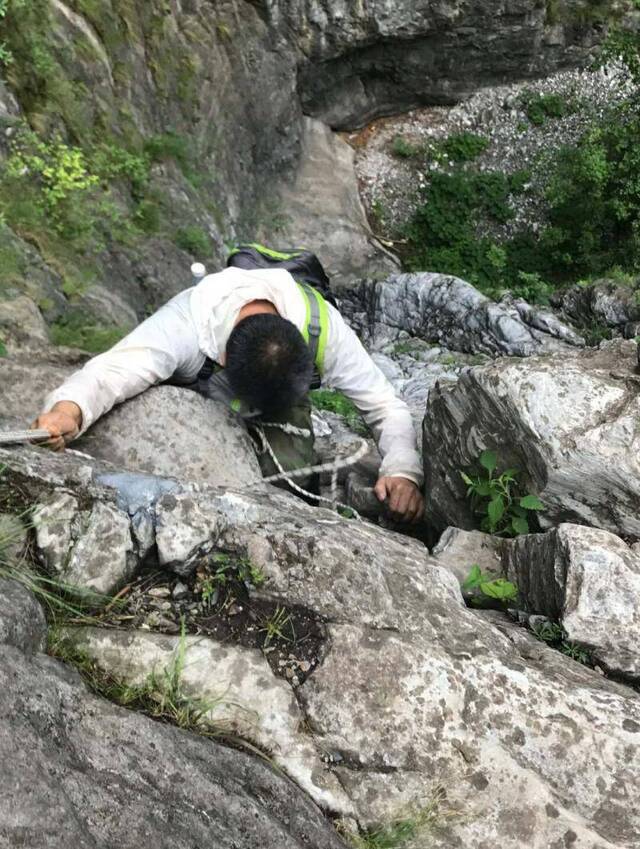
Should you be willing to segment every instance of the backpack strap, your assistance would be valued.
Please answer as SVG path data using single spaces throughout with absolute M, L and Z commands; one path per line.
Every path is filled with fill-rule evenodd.
M 305 326 L 302 332 L 303 337 L 307 343 L 314 362 L 321 375 L 324 368 L 324 358 L 328 335 L 329 319 L 327 303 L 320 293 L 304 281 L 297 281 L 306 303 L 306 309 Z

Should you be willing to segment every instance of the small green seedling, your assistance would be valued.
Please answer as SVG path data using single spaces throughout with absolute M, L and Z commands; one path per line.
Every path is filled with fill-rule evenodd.
M 503 578 L 494 578 L 482 572 L 477 564 L 472 566 L 468 575 L 463 584 L 463 589 L 468 590 L 478 589 L 482 597 L 498 601 L 505 604 L 515 600 L 518 595 L 518 590 L 515 584 Z
M 267 648 L 274 639 L 280 639 L 287 642 L 291 642 L 295 638 L 295 634 L 290 616 L 284 608 L 277 607 L 271 615 L 263 620 L 263 626 L 260 630 L 260 633 L 265 633 L 264 647 Z M 291 632 L 292 636 L 288 636 L 284 633 L 287 628 Z
M 467 495 L 471 500 L 477 514 L 482 516 L 481 529 L 495 535 L 516 536 L 530 532 L 529 516 L 532 512 L 545 510 L 545 504 L 536 496 L 531 494 L 519 495 L 518 477 L 521 471 L 513 468 L 505 470 L 501 475 L 496 474 L 498 463 L 496 451 L 485 450 L 480 456 L 479 461 L 482 471 L 473 477 L 461 471 L 461 477 L 467 485 Z
M 567 634 L 561 624 L 547 620 L 532 628 L 534 635 L 540 640 L 557 649 L 562 653 L 574 660 L 584 665 L 591 666 L 592 660 L 589 651 L 567 638 Z

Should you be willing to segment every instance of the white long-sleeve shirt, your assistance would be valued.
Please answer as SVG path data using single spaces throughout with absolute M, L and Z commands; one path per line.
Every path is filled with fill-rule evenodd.
M 61 400 L 74 401 L 82 411 L 82 433 L 114 406 L 165 380 L 188 383 L 195 380 L 207 357 L 217 362 L 225 351 L 227 342 L 242 307 L 252 300 L 267 300 L 274 304 L 279 314 L 303 331 L 306 318 L 306 301 L 290 273 L 282 269 L 246 270 L 232 267 L 206 277 L 195 286 L 180 293 L 108 351 L 93 358 L 46 398 L 45 411 Z M 403 476 L 421 485 L 423 476 L 410 412 L 335 308 L 328 304 L 329 320 L 328 336 L 324 359 L 323 383 L 341 391 L 357 406 L 373 433 L 383 459 L 379 475 Z

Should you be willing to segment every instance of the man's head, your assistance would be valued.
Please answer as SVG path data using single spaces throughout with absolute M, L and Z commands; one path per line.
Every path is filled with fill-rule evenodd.
M 294 324 L 278 315 L 260 313 L 243 318 L 234 328 L 229 338 L 226 349 L 226 371 L 231 387 L 238 398 L 251 407 L 266 413 L 271 413 L 286 409 L 302 398 L 309 390 L 313 372 L 313 363 L 307 346 L 302 336 Z

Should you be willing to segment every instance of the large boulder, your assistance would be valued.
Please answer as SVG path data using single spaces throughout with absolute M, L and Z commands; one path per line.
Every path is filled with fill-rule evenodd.
M 549 647 L 532 648 L 531 641 L 464 607 L 457 579 L 417 541 L 304 504 L 271 488 L 219 489 L 178 483 L 171 492 L 158 487 L 144 504 L 159 560 L 184 573 L 199 569 L 207 557 L 221 552 L 262 571 L 261 587 L 247 586 L 248 603 L 270 603 L 286 613 L 302 610 L 324 625 L 320 661 L 295 688 L 296 714 L 309 744 L 295 774 L 318 803 L 336 813 L 344 812 L 319 778 L 329 768 L 361 828 L 402 816 L 410 807 L 433 805 L 440 829 L 429 837 L 435 849 L 498 844 L 506 849 L 546 849 L 576 843 L 588 849 L 628 849 L 640 840 L 640 814 L 628 799 L 628 788 L 640 783 L 640 706 L 635 692 L 577 664 Z M 69 795 L 75 775 L 64 759 L 68 738 L 84 772 L 86 746 L 102 769 L 85 796 L 92 811 L 106 808 L 104 775 L 119 778 L 108 799 L 111 811 L 147 770 L 149 747 L 154 748 L 154 797 L 162 811 L 172 805 L 181 813 L 186 796 L 193 807 L 210 811 L 202 795 L 210 785 L 191 764 L 193 748 L 184 744 L 179 760 L 173 755 L 182 736 L 168 728 L 149 743 L 144 721 L 90 699 L 87 710 L 76 689 L 47 722 L 47 744 L 55 727 L 56 754 L 19 728 L 0 754 L 12 766 L 25 739 L 30 759 L 47 776 L 46 757 L 58 771 L 55 795 L 39 773 L 29 772 L 29 793 L 19 801 L 30 815 L 37 800 Z M 11 477 L 28 493 L 39 479 L 44 490 L 66 490 L 80 497 L 102 498 L 135 506 L 128 476 L 109 478 L 116 491 L 104 485 L 104 471 L 97 462 L 73 456 L 64 474 L 64 459 L 31 449 L 0 452 Z M 26 689 L 2 689 L 4 699 L 20 698 L 20 718 L 36 693 L 39 706 L 60 703 L 59 666 L 36 659 L 27 678 L 4 658 L 1 670 Z M 112 635 L 84 640 L 85 651 L 95 650 L 105 671 L 116 673 L 129 663 L 122 644 L 103 651 Z M 290 699 L 273 700 L 274 715 L 260 725 L 262 735 L 271 730 L 274 744 L 291 724 Z M 262 676 L 269 692 L 276 674 L 259 662 L 257 677 L 237 671 L 233 693 L 255 699 L 255 681 Z M 212 696 L 212 677 L 194 674 L 189 680 L 189 697 Z M 157 750 L 181 775 L 189 774 L 187 783 L 169 784 L 162 765 L 158 774 Z M 151 637 L 154 658 L 177 651 L 176 639 Z M 261 788 L 248 779 L 242 792 L 260 809 Z M 198 741 L 201 763 L 214 776 L 205 745 Z M 226 772 L 220 782 L 227 789 L 235 768 L 221 760 Z M 219 677 L 234 674 L 226 652 Z M 99 728 L 109 745 L 105 752 L 94 738 Z M 16 729 L 12 702 L 2 713 Z M 145 826 L 125 819 L 138 838 Z M 204 652 L 215 666 L 216 645 Z M 289 845 L 280 836 L 266 845 Z M 130 635 L 132 646 L 141 644 L 139 635 Z M 159 827 L 173 833 L 161 815 Z M 218 815 L 231 816 L 223 804 Z M 237 825 L 247 827 L 243 813 Z M 190 651 L 198 646 L 188 636 Z M 120 840 L 121 825 L 112 833 Z
M 46 622 L 43 610 L 32 593 L 28 591 L 24 585 L 14 580 L 0 579 L 0 643 L 16 647 L 27 653 L 32 653 L 43 651 L 46 645 Z
M 354 326 L 374 345 L 378 346 L 407 334 L 452 349 L 474 354 L 505 354 L 515 356 L 527 356 L 537 353 L 566 350 L 584 345 L 584 341 L 578 334 L 548 311 L 530 306 L 523 301 L 506 299 L 496 303 L 463 280 L 449 275 L 425 272 L 421 273 L 392 275 L 384 280 L 367 280 L 345 294 L 342 306 Z
M 613 672 L 636 680 L 640 679 L 640 552 L 634 551 L 620 538 L 606 531 L 569 524 L 563 524 L 543 535 L 526 535 L 503 545 L 503 565 L 505 574 L 518 585 L 520 603 L 530 612 L 543 614 L 562 623 L 567 639 L 587 647 L 595 661 Z
M 428 0 L 399 0 L 371 3 L 342 3 L 329 0 L 310 0 L 303 4 L 283 0 L 270 4 L 270 14 L 276 26 L 292 29 L 305 56 L 300 69 L 299 87 L 305 113 L 313 115 L 338 128 L 360 126 L 378 115 L 396 114 L 422 104 L 453 103 L 480 87 L 511 79 L 545 75 L 559 68 L 581 64 L 602 36 L 602 13 L 594 15 L 590 0 L 558 0 L 553 6 L 520 0 L 503 7 L 487 0 L 432 2 Z M 607 8 L 604 17 L 616 14 Z
M 343 842 L 308 797 L 266 761 L 118 707 L 89 693 L 75 671 L 44 655 L 27 656 L 18 649 L 0 646 L 0 757 L 3 767 L 3 792 L 0 807 L 0 841 L 3 846 L 27 846 L 31 849 L 136 849 L 145 844 L 164 849 L 191 849 L 195 846 L 214 846 L 218 849 L 254 849 L 265 846 L 300 849 L 341 849 Z
M 501 468 L 518 467 L 524 487 L 539 496 L 546 506 L 540 521 L 546 526 L 567 522 L 586 524 L 626 536 L 640 537 L 640 436 L 637 425 L 640 412 L 636 342 L 618 340 L 573 356 L 542 356 L 524 360 L 504 359 L 467 371 L 455 385 L 437 385 L 431 392 L 423 425 L 423 455 L 430 516 L 442 529 L 450 524 L 473 529 L 475 520 L 460 472 L 475 466 L 484 448 L 496 450 Z
M 257 484 L 262 477 L 251 439 L 240 418 L 220 403 L 203 397 L 187 389 L 170 386 L 154 387 L 118 406 L 92 426 L 73 447 L 127 470 L 223 486 L 247 486 Z

